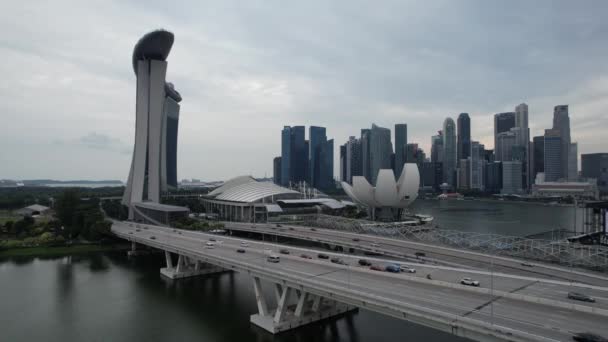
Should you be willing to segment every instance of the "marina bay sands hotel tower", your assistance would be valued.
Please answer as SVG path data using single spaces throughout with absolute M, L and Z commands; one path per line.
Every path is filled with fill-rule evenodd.
M 167 191 L 169 187 L 177 187 L 176 163 L 178 123 L 181 97 L 172 84 L 165 81 L 167 66 L 166 60 L 174 42 L 174 35 L 170 32 L 163 30 L 157 30 L 144 35 L 136 44 L 133 53 L 132 61 L 135 74 L 137 78 L 135 143 L 131 166 L 125 191 L 121 202 L 129 207 L 129 218 L 133 220 L 134 212 L 141 206 L 157 211 L 161 209 L 163 205 L 149 206 L 159 203 L 161 192 Z

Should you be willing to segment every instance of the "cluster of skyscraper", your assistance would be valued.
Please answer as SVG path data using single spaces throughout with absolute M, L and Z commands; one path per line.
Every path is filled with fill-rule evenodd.
M 375 185 L 379 169 L 393 169 L 396 178 L 400 176 L 404 163 L 417 163 L 420 174 L 420 185 L 423 190 L 472 191 L 489 193 L 520 194 L 534 191 L 533 185 L 543 184 L 547 186 L 553 182 L 575 182 L 579 180 L 577 143 L 571 141 L 568 105 L 559 105 L 554 107 L 552 128 L 545 130 L 544 135 L 531 138 L 528 122 L 528 104 L 522 103 L 511 112 L 498 113 L 494 115 L 494 149 L 486 149 L 484 145 L 471 139 L 471 117 L 466 113 L 461 113 L 455 122 L 450 116 L 444 120 L 442 129 L 431 138 L 430 159 L 416 143 L 408 143 L 407 124 L 401 123 L 394 126 L 394 149 L 391 137 L 391 130 L 374 124 L 369 128 L 361 129 L 360 137 L 352 136 L 339 148 L 339 180 L 352 184 L 353 176 L 364 176 L 370 184 Z M 281 156 L 274 159 L 274 178 L 276 183 L 284 186 L 304 182 L 318 189 L 326 190 L 334 187 L 333 172 L 333 140 L 327 140 L 325 127 L 309 127 L 309 139 L 305 140 L 305 126 L 285 126 L 282 132 Z M 604 154 L 583 155 L 582 178 L 595 178 L 600 192 L 608 192 L 608 171 L 606 167 L 608 156 Z
M 333 139 L 328 140 L 325 127 L 309 126 L 309 140 L 305 139 L 305 126 L 284 126 L 281 135 L 281 156 L 274 158 L 273 165 L 274 183 L 284 186 L 288 186 L 304 182 L 313 187 L 322 190 L 334 188 L 333 170 L 334 148 Z
M 538 174 L 543 173 L 538 182 L 573 181 L 578 179 L 577 160 L 577 144 L 571 142 L 568 109 L 567 105 L 556 106 L 554 110 L 553 127 L 546 130 L 544 136 L 535 137 L 530 142 L 530 132 L 528 124 L 528 106 L 523 102 L 512 112 L 498 113 L 494 115 L 494 150 L 486 150 L 484 145 L 471 140 L 471 121 L 468 113 L 460 113 L 456 125 L 450 117 L 445 119 L 442 131 L 432 138 L 431 160 L 421 165 L 422 183 L 424 187 L 481 191 L 495 193 L 516 194 L 526 192 L 536 180 Z
M 523 102 L 512 112 L 494 114 L 494 150 L 486 150 L 484 145 L 471 139 L 471 120 L 468 113 L 461 113 L 455 121 L 449 117 L 445 119 L 442 130 L 432 137 L 430 158 L 414 143 L 407 143 L 407 124 L 396 124 L 394 152 L 389 129 L 372 125 L 371 129 L 362 129 L 360 137 L 351 136 L 347 142 L 340 147 L 340 179 L 352 184 L 352 176 L 364 176 L 371 184 L 375 184 L 378 169 L 392 169 L 398 178 L 404 163 L 417 163 L 421 174 L 421 187 L 436 190 L 467 190 L 497 193 L 516 194 L 526 192 L 534 182 L 538 173 L 545 173 L 542 182 L 563 180 L 568 181 L 576 180 L 578 176 L 577 163 L 577 144 L 570 141 L 570 131 L 567 105 L 556 106 L 554 112 L 553 127 L 547 130 L 544 136 L 536 137 L 530 142 L 530 130 L 528 124 L 528 106 Z
M 371 128 L 361 129 L 361 134 L 359 138 L 351 136 L 345 144 L 340 146 L 340 179 L 351 184 L 353 176 L 364 176 L 371 184 L 375 184 L 379 169 L 391 169 L 395 172 L 395 177 L 399 177 L 403 168 L 405 162 L 422 163 L 425 159 L 424 152 L 419 148 L 417 144 L 407 144 L 407 124 L 395 124 L 395 148 L 393 153 L 393 147 L 390 129 L 381 127 L 373 124 Z

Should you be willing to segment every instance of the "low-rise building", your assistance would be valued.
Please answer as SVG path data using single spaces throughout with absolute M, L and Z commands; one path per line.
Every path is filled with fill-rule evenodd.
M 20 209 L 16 211 L 17 214 L 21 216 L 30 216 L 41 215 L 45 215 L 49 214 L 51 210 L 49 207 L 37 204 L 35 204 Z
M 565 181 L 561 182 L 545 182 L 544 173 L 538 173 L 536 179 L 535 183 L 532 187 L 532 196 L 541 197 L 573 197 L 581 199 L 599 199 L 599 192 L 597 182 L 592 179 L 582 182 L 569 182 Z
M 294 190 L 277 185 L 271 182 L 258 181 L 249 176 L 240 176 L 227 181 L 220 187 L 201 197 L 202 202 L 208 214 L 216 215 L 221 220 L 244 222 L 265 222 L 271 217 L 292 214 L 313 213 L 344 209 L 348 204 L 325 196 L 315 190 L 316 196 L 312 196 L 308 193 Z

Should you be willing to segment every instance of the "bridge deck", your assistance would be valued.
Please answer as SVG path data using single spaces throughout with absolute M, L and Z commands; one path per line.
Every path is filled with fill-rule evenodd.
M 168 228 L 150 226 L 137 232 L 135 227 L 125 222 L 116 222 L 111 229 L 118 236 L 154 247 L 191 256 L 217 265 L 269 279 L 292 283 L 294 287 L 333 298 L 342 302 L 437 328 L 480 340 L 499 340 L 509 338 L 513 340 L 570 340 L 573 333 L 587 331 L 608 335 L 608 327 L 604 324 L 608 318 L 600 314 L 577 311 L 573 308 L 551 306 L 485 293 L 483 289 L 478 289 L 432 281 L 428 281 L 405 274 L 392 274 L 370 270 L 365 267 L 339 265 L 316 259 L 317 250 L 290 247 L 268 243 L 250 241 L 245 254 L 235 253 L 243 239 L 222 237 L 194 232 L 183 231 L 179 234 Z M 292 254 L 288 256 L 280 254 L 281 262 L 274 264 L 266 262 L 267 248 L 277 253 L 282 247 L 289 248 Z M 542 288 L 535 289 L 531 294 L 554 291 L 553 297 L 557 299 L 566 288 L 558 284 L 544 284 Z M 530 280 L 510 279 L 510 285 L 500 288 L 507 291 L 509 286 L 535 286 Z M 204 248 L 210 236 L 223 241 L 211 249 Z M 312 256 L 311 260 L 298 257 L 302 253 Z M 564 298 L 564 305 L 572 304 Z

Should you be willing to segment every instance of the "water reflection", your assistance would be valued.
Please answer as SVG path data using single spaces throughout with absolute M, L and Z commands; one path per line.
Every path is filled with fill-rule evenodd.
M 26 319 L 3 327 L 3 340 L 79 341 L 88 336 L 103 337 L 104 341 L 132 341 L 144 340 L 167 341 L 256 341 L 267 342 L 316 341 L 320 342 L 339 341 L 402 341 L 405 335 L 411 340 L 461 341 L 446 334 L 363 310 L 279 334 L 274 336 L 249 323 L 250 315 L 258 312 L 250 276 L 237 273 L 227 273 L 171 281 L 161 276 L 158 271 L 164 264 L 164 258 L 158 255 L 128 260 L 124 253 L 100 254 L 59 258 L 33 263 L 12 266 L 12 261 L 2 268 L 0 290 L 5 293 L 24 284 L 28 285 L 27 294 L 36 300 L 36 305 L 23 305 L 19 296 L 7 296 L 0 310 L 0 317 L 12 317 L 16 307 Z M 274 300 L 273 290 L 269 283 L 263 283 L 267 298 Z
M 90 259 L 89 268 L 92 272 L 97 272 L 106 271 L 110 268 L 108 262 L 103 254 L 93 254 L 95 255 L 91 255 Z

